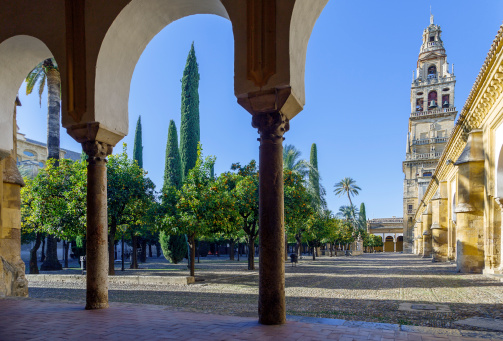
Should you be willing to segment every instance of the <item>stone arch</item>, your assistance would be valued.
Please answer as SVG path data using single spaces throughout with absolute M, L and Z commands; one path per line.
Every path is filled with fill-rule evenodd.
M 13 112 L 15 99 L 21 85 L 30 71 L 39 63 L 44 60 L 53 56 L 52 53 L 44 42 L 32 36 L 24 35 L 18 35 L 9 38 L 0 43 L 0 124 L 3 132 L 13 131 Z M 9 154 L 13 148 L 13 140 L 11 134 L 0 134 L 0 158 Z
M 117 16 L 108 30 L 102 43 L 98 54 L 96 66 L 96 74 L 94 86 L 94 121 L 98 122 L 107 130 L 122 137 L 128 133 L 128 103 L 131 79 L 138 60 L 146 47 L 153 37 L 169 24 L 184 17 L 197 14 L 212 14 L 228 18 L 227 12 L 219 0 L 151 0 L 147 1 L 139 0 L 132 0 Z
M 403 236 L 399 236 L 397 237 L 396 246 L 396 252 L 402 252 L 403 250 Z
M 495 155 L 494 159 L 496 160 L 494 172 L 495 176 L 495 190 L 494 197 L 499 198 L 503 198 L 503 124 L 496 129 L 495 134 L 495 147 L 494 151 Z
M 384 244 L 384 252 L 394 252 L 394 240 L 393 236 L 389 235 L 385 237 Z

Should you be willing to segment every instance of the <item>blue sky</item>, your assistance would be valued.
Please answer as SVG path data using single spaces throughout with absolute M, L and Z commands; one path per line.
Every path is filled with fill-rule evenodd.
M 410 105 L 409 101 L 412 72 L 415 68 L 423 30 L 429 23 L 429 9 L 431 4 L 436 24 L 440 25 L 449 63 L 455 63 L 456 84 L 455 105 L 461 110 L 503 18 L 503 1 L 489 0 L 448 0 L 412 1 L 330 0 L 315 26 L 308 47 L 306 66 L 306 104 L 303 112 L 292 120 L 285 142 L 296 146 L 308 161 L 311 144 L 317 143 L 319 170 L 326 190 L 329 209 L 336 212 L 340 205 L 347 205 L 347 198 L 333 195 L 333 185 L 344 177 L 353 177 L 363 190 L 353 203 L 365 202 L 368 218 L 402 216 L 403 162 Z M 147 46 L 136 67 L 131 84 L 129 103 L 129 135 L 124 138 L 131 156 L 136 120 L 142 115 L 144 158 L 144 166 L 159 190 L 162 186 L 165 149 L 169 120 L 174 119 L 178 129 L 180 125 L 181 79 L 190 44 L 194 41 L 199 65 L 201 141 L 205 155 L 216 155 L 216 173 L 227 171 L 233 162 L 247 163 L 252 159 L 258 160 L 257 130 L 251 127 L 251 116 L 237 104 L 233 89 L 233 40 L 230 22 L 223 18 L 207 15 L 199 15 L 182 19 L 163 29 Z M 41 141 L 46 141 L 46 104 L 44 100 L 40 109 L 36 95 L 25 96 L 23 84 L 19 93 L 23 106 L 18 109 L 18 126 L 27 137 Z M 80 152 L 82 147 L 61 130 L 61 147 Z M 119 142 L 114 151 L 123 150 Z

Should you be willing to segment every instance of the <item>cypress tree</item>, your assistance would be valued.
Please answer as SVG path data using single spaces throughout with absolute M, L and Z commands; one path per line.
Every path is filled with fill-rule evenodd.
M 164 192 L 170 187 L 174 187 L 180 190 L 182 183 L 181 163 L 180 156 L 178 146 L 178 136 L 176 126 L 174 121 L 170 120 L 168 132 L 168 138 L 166 147 L 165 166 L 164 176 L 163 191 Z
M 359 216 L 360 224 L 362 229 L 366 229 L 366 222 L 367 218 L 366 217 L 365 204 L 362 202 L 360 206 Z
M 134 143 L 133 156 L 133 160 L 137 161 L 140 168 L 143 168 L 142 143 L 142 133 L 141 120 L 141 116 L 139 116 L 136 127 L 135 134 Z
M 309 172 L 309 178 L 310 184 L 314 191 L 316 198 L 315 198 L 318 203 L 321 204 L 320 186 L 318 169 L 317 152 L 317 147 L 315 143 L 313 143 L 311 147 L 310 158 L 310 163 L 312 168 Z
M 197 147 L 200 140 L 199 107 L 199 97 L 198 93 L 199 79 L 198 67 L 194 47 L 194 43 L 192 43 L 187 59 L 185 68 L 183 72 L 182 85 L 181 112 L 180 147 L 180 154 L 182 169 L 182 179 L 186 177 L 191 169 L 195 166 L 197 158 Z
M 137 122 L 135 133 L 134 143 L 133 156 L 133 160 L 137 161 L 139 167 L 143 169 L 142 144 L 142 136 L 141 119 L 141 115 L 140 115 Z M 137 243 L 138 237 L 131 230 L 131 236 L 133 248 L 133 255 L 131 264 L 130 268 L 134 269 L 138 269 L 137 254 Z M 143 245 L 142 251 L 145 249 Z

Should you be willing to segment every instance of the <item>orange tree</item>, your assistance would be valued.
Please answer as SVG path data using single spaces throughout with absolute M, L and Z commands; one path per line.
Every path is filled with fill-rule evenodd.
M 139 229 L 142 225 L 142 221 L 148 217 L 148 208 L 150 204 L 154 199 L 154 185 L 152 181 L 146 177 L 146 173 L 143 169 L 139 167 L 138 163 L 128 158 L 126 144 L 124 144 L 122 153 L 110 156 L 108 160 L 107 175 L 107 189 L 108 211 L 109 233 L 108 243 L 109 247 L 109 274 L 114 276 L 114 247 L 117 229 L 118 226 L 128 226 L 133 240 L 133 247 L 138 233 L 135 229 Z
M 248 165 L 242 166 L 238 163 L 232 164 L 231 169 L 237 171 L 237 173 L 226 173 L 230 179 L 228 181 L 234 184 L 231 194 L 235 203 L 234 208 L 238 218 L 237 223 L 245 234 L 249 249 L 248 256 L 248 270 L 254 270 L 255 242 L 259 232 L 259 179 L 255 160 L 252 160 Z
M 215 161 L 215 157 L 208 157 L 203 160 L 201 148 L 199 144 L 197 159 L 195 167 L 191 169 L 186 177 L 180 190 L 172 188 L 169 195 L 173 196 L 172 200 L 169 200 L 173 206 L 167 209 L 163 222 L 162 227 L 167 234 L 183 234 L 187 235 L 190 251 L 190 275 L 194 277 L 195 245 L 195 240 L 206 235 L 221 217 L 221 208 L 218 199 L 218 188 L 214 185 L 215 181 L 211 175 L 213 166 Z
M 40 244 L 40 239 L 43 234 L 50 234 L 64 241 L 65 258 L 65 266 L 68 267 L 68 241 L 85 235 L 86 217 L 86 168 L 84 163 L 67 160 L 61 160 L 58 167 L 54 159 L 48 159 L 45 168 L 41 169 L 33 180 L 26 179 L 27 185 L 21 192 L 22 204 L 21 208 L 23 233 L 34 233 L 36 242 L 35 247 L 31 252 L 30 267 L 30 273 L 37 273 L 36 252 Z
M 310 194 L 305 185 L 305 181 L 299 173 L 288 170 L 284 170 L 284 205 L 285 223 L 287 235 L 290 238 L 294 238 L 297 243 L 297 253 L 300 255 L 301 242 L 304 234 L 308 226 L 308 222 L 314 212 L 312 207 Z
M 333 218 L 330 210 L 319 210 L 314 212 L 309 218 L 304 234 L 306 240 L 311 247 L 312 251 L 313 260 L 315 260 L 315 248 L 320 246 L 324 243 L 328 242 L 328 238 L 330 234 L 330 231 L 333 227 Z

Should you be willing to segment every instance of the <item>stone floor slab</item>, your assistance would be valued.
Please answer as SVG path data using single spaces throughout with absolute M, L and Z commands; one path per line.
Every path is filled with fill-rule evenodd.
M 497 331 L 503 331 L 503 319 L 495 319 L 479 317 L 471 317 L 473 318 L 462 319 L 464 320 L 455 321 L 454 324 L 461 326 L 467 326 L 480 328 Z

